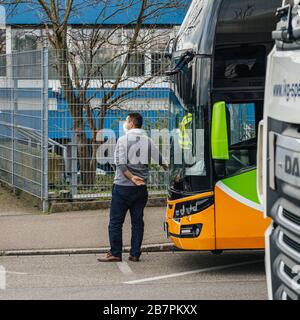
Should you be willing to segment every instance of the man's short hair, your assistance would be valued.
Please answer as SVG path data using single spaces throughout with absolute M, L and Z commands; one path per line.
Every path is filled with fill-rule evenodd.
M 133 123 L 135 128 L 142 128 L 143 122 L 143 118 L 141 114 L 139 113 L 129 113 L 128 116 Z

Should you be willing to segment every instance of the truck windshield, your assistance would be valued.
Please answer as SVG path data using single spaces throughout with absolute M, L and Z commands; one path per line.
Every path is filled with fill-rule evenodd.
M 206 158 L 206 125 L 208 125 L 207 114 L 206 108 L 198 103 L 197 82 L 197 76 L 200 72 L 201 64 L 201 59 L 197 58 L 183 68 L 174 78 L 174 91 L 175 95 L 171 105 L 171 114 L 170 118 L 172 122 L 170 126 L 172 130 L 171 141 L 171 153 L 170 188 L 182 192 L 190 193 L 202 191 L 208 189 L 208 164 Z

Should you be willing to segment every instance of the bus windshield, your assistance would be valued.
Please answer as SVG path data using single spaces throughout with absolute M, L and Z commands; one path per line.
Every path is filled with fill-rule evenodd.
M 207 108 L 198 104 L 198 98 L 197 87 L 198 87 L 196 74 L 200 74 L 201 64 L 201 59 L 195 58 L 192 62 L 183 67 L 181 71 L 174 77 L 174 90 L 175 96 L 171 104 L 171 122 L 170 127 L 172 128 L 171 149 L 171 156 L 170 187 L 174 190 L 186 193 L 191 193 L 205 190 L 208 186 L 209 179 L 208 176 L 209 167 L 206 157 L 206 125 L 208 125 L 207 116 Z

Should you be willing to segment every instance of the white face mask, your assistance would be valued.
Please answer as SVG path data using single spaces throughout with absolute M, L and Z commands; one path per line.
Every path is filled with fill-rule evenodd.
M 123 129 L 125 133 L 128 132 L 127 124 L 126 121 L 123 123 Z

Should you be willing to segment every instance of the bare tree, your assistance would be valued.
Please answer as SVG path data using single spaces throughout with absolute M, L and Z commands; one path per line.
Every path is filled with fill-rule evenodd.
M 43 22 L 45 32 L 48 42 L 54 50 L 54 66 L 73 121 L 73 130 L 77 140 L 81 177 L 81 183 L 86 186 L 95 184 L 96 158 L 97 147 L 104 141 L 96 141 L 97 132 L 104 128 L 104 120 L 108 110 L 119 105 L 130 96 L 132 92 L 138 90 L 153 79 L 162 70 L 157 70 L 149 75 L 135 78 L 128 71 L 130 66 L 140 53 L 144 55 L 154 42 L 164 44 L 171 30 L 159 31 L 155 29 L 155 21 L 165 15 L 185 8 L 186 0 L 84 0 L 80 1 L 66 0 L 13 0 L 1 2 L 11 6 L 10 11 L 17 11 L 19 6 L 25 3 L 33 8 L 31 10 L 39 10 L 40 17 Z M 87 8 L 97 10 L 97 17 L 92 26 L 81 26 L 76 29 L 69 27 L 72 17 L 79 17 Z M 126 24 L 116 26 L 103 30 L 105 23 L 118 16 L 128 14 L 128 10 L 133 8 L 130 12 L 134 12 L 134 16 L 129 16 Z M 95 106 L 92 106 L 92 102 L 97 93 L 90 94 L 89 89 L 96 86 L 98 91 L 104 89 L 100 103 L 96 108 L 99 112 L 99 117 L 94 117 Z M 124 90 L 118 90 L 123 83 L 132 79 L 130 89 Z M 85 117 L 87 121 L 92 136 L 89 142 L 85 128 Z M 113 77 L 107 77 L 105 73 L 107 69 L 114 67 Z M 150 21 L 154 24 L 145 30 L 144 24 Z M 124 28 L 131 29 L 126 35 L 122 32 Z M 104 51 L 109 49 L 110 54 L 105 56 Z

